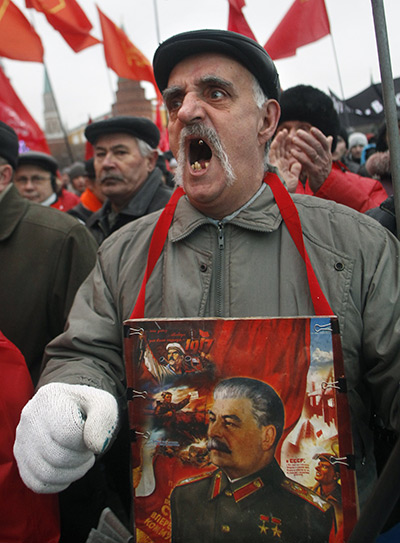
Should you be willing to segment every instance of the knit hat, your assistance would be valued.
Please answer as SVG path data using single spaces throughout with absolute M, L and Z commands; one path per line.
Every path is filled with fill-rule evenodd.
M 204 53 L 220 53 L 232 58 L 241 64 L 255 76 L 268 98 L 279 99 L 280 91 L 279 77 L 275 65 L 265 49 L 253 40 L 241 34 L 223 30 L 210 30 L 206 29 L 186 32 L 171 37 L 161 44 L 156 51 L 153 60 L 153 66 L 155 78 L 160 91 L 164 91 L 168 84 L 168 80 L 171 72 L 176 65 L 187 57 Z
M 340 124 L 338 115 L 334 107 L 333 102 L 330 97 L 318 89 L 311 86 L 303 85 L 299 85 L 286 90 L 282 93 L 280 102 L 281 106 L 281 116 L 279 120 L 279 125 L 287 121 L 301 121 L 306 122 L 317 128 L 326 136 L 333 136 L 332 151 L 336 148 L 337 136 L 340 130 Z
M 364 134 L 360 132 L 355 132 L 351 134 L 350 133 L 348 140 L 348 147 L 350 151 L 352 147 L 353 147 L 360 145 L 364 147 L 368 144 L 368 140 L 365 134 Z
M 69 175 L 71 181 L 77 177 L 84 176 L 86 176 L 86 171 L 85 166 L 83 162 L 74 162 L 70 167 L 68 171 Z
M 105 134 L 122 133 L 126 133 L 143 141 L 149 144 L 152 149 L 156 149 L 159 143 L 160 135 L 159 130 L 155 124 L 150 120 L 144 117 L 122 116 L 118 116 L 89 124 L 85 129 L 85 136 L 90 143 L 94 145 L 99 137 Z
M 0 120 L 0 156 L 9 162 L 10 165 L 15 169 L 17 161 L 18 155 L 19 146 L 18 137 L 15 131 L 8 125 Z

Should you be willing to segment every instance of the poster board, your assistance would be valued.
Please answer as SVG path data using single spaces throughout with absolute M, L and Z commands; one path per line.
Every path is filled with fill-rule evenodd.
M 292 541 L 339 542 L 347 540 L 357 520 L 357 502 L 353 452 L 343 363 L 337 319 L 333 317 L 221 319 L 134 319 L 125 322 L 125 349 L 129 415 L 131 434 L 132 480 L 136 542 L 208 543 L 223 541 Z M 276 424 L 260 418 L 253 429 L 248 407 L 253 417 L 255 401 L 247 399 L 246 386 L 255 382 L 272 389 L 277 395 L 284 408 L 283 433 L 271 455 L 269 432 Z M 232 378 L 242 392 L 225 392 L 226 400 L 214 399 L 215 388 L 233 384 Z M 229 452 L 206 446 L 211 437 L 228 447 Z

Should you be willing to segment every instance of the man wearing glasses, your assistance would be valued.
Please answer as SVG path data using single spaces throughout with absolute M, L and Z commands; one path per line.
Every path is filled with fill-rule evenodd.
M 79 203 L 79 198 L 75 195 L 65 190 L 59 191 L 57 185 L 57 173 L 58 165 L 55 159 L 51 156 L 41 152 L 33 151 L 29 151 L 19 155 L 14 180 L 15 185 L 21 196 L 31 201 L 47 207 L 52 207 L 63 211 L 67 211 Z

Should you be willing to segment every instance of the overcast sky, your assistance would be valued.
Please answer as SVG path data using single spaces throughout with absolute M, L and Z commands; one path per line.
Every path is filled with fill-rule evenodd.
M 296 56 L 276 62 L 283 89 L 302 83 L 311 84 L 326 92 L 332 90 L 341 97 L 341 87 L 334 52 L 336 51 L 345 99 L 367 88 L 371 82 L 381 82 L 372 12 L 371 0 L 325 0 L 330 21 L 332 35 L 299 49 Z M 45 61 L 62 119 L 67 128 L 72 128 L 110 110 L 117 86 L 117 76 L 106 67 L 102 44 L 95 45 L 78 53 L 74 52 L 46 20 L 43 14 L 25 8 L 25 0 L 12 0 L 24 12 L 40 36 L 45 50 Z M 164 40 L 174 34 L 184 31 L 205 28 L 227 29 L 228 9 L 228 0 L 97 0 L 97 6 L 118 26 L 122 25 L 129 38 L 151 61 L 158 42 L 158 36 L 154 6 L 157 6 L 160 41 Z M 3 59 L 4 68 L 16 92 L 38 124 L 43 128 L 43 89 L 44 81 L 43 64 Z M 243 12 L 259 43 L 264 45 L 294 0 L 247 0 Z M 400 77 L 400 0 L 384 0 L 393 77 Z M 94 26 L 92 33 L 96 38 L 102 38 L 95 0 L 77 0 Z M 150 85 L 145 84 L 147 97 L 152 98 L 155 94 Z

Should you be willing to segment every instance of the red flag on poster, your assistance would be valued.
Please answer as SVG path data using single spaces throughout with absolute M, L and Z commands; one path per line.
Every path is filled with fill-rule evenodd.
M 229 11 L 228 26 L 228 30 L 239 33 L 253 39 L 253 40 L 257 41 L 242 12 L 242 8 L 246 5 L 244 0 L 229 0 Z
M 0 67 L 0 120 L 4 122 L 13 128 L 17 134 L 20 141 L 20 145 L 32 150 L 41 151 L 50 154 L 50 150 L 45 137 L 42 131 L 23 104 L 15 92 L 8 79 Z
M 82 9 L 80 7 L 76 0 L 26 0 L 26 7 L 35 9 L 36 11 L 44 13 L 49 23 L 60 33 L 71 48 L 76 52 L 78 52 L 88 47 L 101 43 L 98 39 L 90 35 L 92 25 Z
M 267 42 L 264 47 L 273 60 L 295 56 L 297 48 L 318 40 L 330 33 L 330 24 L 324 0 L 295 0 L 291 7 Z
M 0 57 L 4 57 L 16 60 L 43 62 L 43 47 L 40 38 L 21 11 L 9 0 L 0 0 Z
M 99 14 L 103 37 L 104 51 L 107 66 L 110 68 L 120 77 L 137 81 L 147 81 L 153 84 L 158 97 L 160 94 L 155 81 L 152 67 L 149 61 L 143 54 L 128 38 L 124 31 L 112 22 L 109 18 L 104 15 L 97 6 Z

